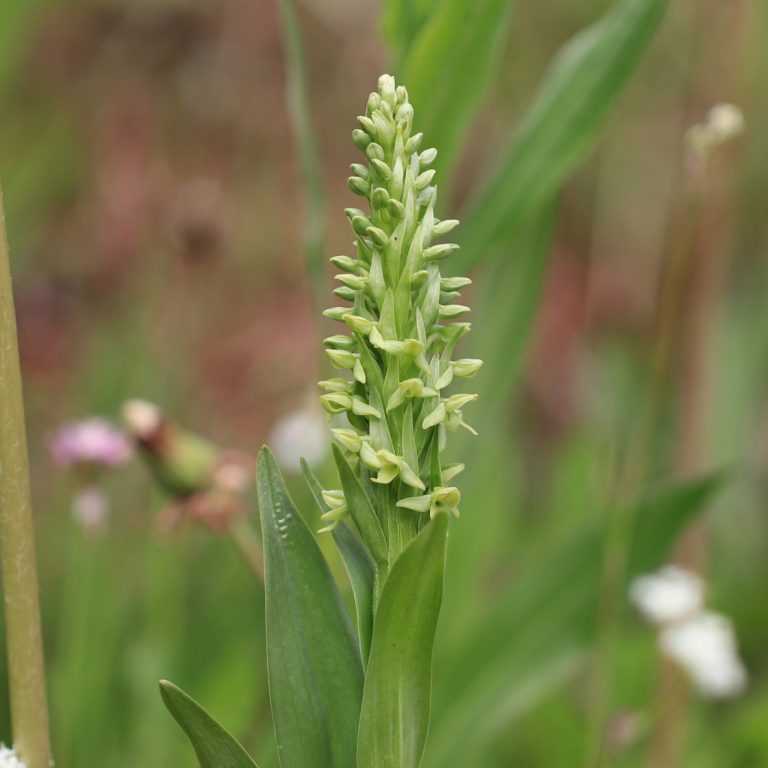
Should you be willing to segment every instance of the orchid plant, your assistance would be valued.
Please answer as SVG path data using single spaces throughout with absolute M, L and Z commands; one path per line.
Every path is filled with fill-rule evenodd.
M 442 277 L 439 262 L 458 248 L 454 243 L 435 242 L 459 223 L 436 218 L 435 149 L 423 147 L 423 135 L 414 130 L 414 111 L 405 88 L 384 74 L 352 136 L 367 162 L 353 164 L 349 187 L 367 202 L 366 210 L 348 207 L 345 212 L 355 235 L 354 256 L 340 255 L 330 260 L 340 270 L 335 295 L 349 304 L 326 309 L 325 315 L 342 324 L 345 331 L 324 339 L 329 363 L 342 374 L 320 381 L 322 405 L 334 420 L 345 419 L 332 429 L 340 488 L 323 489 L 305 462 L 302 467 L 324 523 L 319 533 L 332 535 L 346 568 L 355 598 L 356 631 L 319 545 L 289 497 L 275 460 L 266 446 L 259 455 L 257 476 L 265 560 L 268 672 L 272 713 L 282 768 L 416 768 L 421 760 L 429 724 L 432 650 L 441 601 L 449 517 L 459 515 L 460 491 L 452 483 L 464 466 L 442 461 L 448 435 L 461 427 L 473 432 L 462 411 L 477 395 L 447 392 L 455 380 L 475 376 L 482 361 L 453 357 L 457 343 L 471 326 L 460 318 L 470 309 L 459 303 L 459 291 L 471 282 L 465 277 Z M 190 737 L 202 765 L 214 768 L 254 765 L 241 747 L 192 700 L 170 683 L 161 683 L 165 703 Z

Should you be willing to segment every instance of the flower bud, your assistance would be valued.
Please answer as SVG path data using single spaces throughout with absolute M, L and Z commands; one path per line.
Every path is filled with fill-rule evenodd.
M 419 164 L 422 169 L 426 168 L 432 164 L 436 158 L 438 153 L 437 148 L 429 148 L 420 153 L 419 158 Z
M 361 269 L 361 265 L 359 261 L 344 255 L 338 255 L 340 256 L 335 256 L 330 259 L 331 263 L 338 268 L 346 272 L 357 272 Z
M 471 279 L 464 277 L 448 277 L 440 279 L 440 286 L 442 291 L 453 291 L 458 290 L 471 284 L 472 283 Z
M 367 116 L 358 116 L 356 119 L 362 128 L 372 139 L 376 140 L 378 136 L 377 128 L 372 119 Z
M 397 103 L 395 78 L 388 74 L 384 74 L 378 78 L 378 88 L 381 99 L 385 100 L 391 104 Z
M 355 290 L 346 286 L 342 286 L 332 291 L 335 295 L 345 300 L 354 301 L 356 294 Z
M 433 234 L 438 237 L 449 233 L 460 223 L 458 219 L 447 219 L 435 223 L 433 227 Z
M 354 366 L 357 356 L 356 354 L 347 350 L 326 349 L 326 352 L 334 367 L 344 370 L 351 370 Z
M 425 262 L 437 261 L 446 257 L 455 251 L 460 247 L 457 244 L 447 243 L 430 246 L 423 251 L 423 258 Z
M 329 319 L 336 320 L 340 321 L 344 319 L 345 315 L 350 313 L 353 311 L 348 307 L 335 307 L 324 310 L 322 314 Z
M 386 189 L 378 187 L 373 191 L 371 199 L 373 207 L 379 210 L 386 208 L 390 201 L 389 195 Z
M 366 216 L 361 215 L 355 216 L 351 219 L 351 224 L 354 231 L 357 234 L 361 237 L 366 237 L 368 228 L 372 226 L 370 219 Z
M 404 207 L 401 202 L 395 199 L 391 198 L 388 202 L 388 208 L 391 215 L 397 219 L 403 218 L 405 211 Z
M 360 150 L 365 151 L 365 149 L 370 143 L 372 139 L 370 135 L 364 131 L 360 129 L 354 129 L 352 133 L 353 141 Z
M 377 160 L 383 161 L 385 158 L 385 153 L 381 145 L 377 143 L 373 142 L 366 149 L 366 155 L 370 161 Z
M 414 183 L 415 190 L 422 190 L 426 188 L 432 181 L 436 173 L 434 169 L 430 169 L 419 174 Z
M 323 380 L 317 383 L 321 388 L 328 392 L 339 392 L 351 394 L 353 390 L 353 385 L 348 379 L 332 378 L 333 379 Z
M 463 305 L 453 304 L 441 305 L 439 308 L 439 317 L 447 319 L 452 319 L 470 311 L 469 307 Z
M 337 349 L 353 349 L 355 346 L 355 340 L 349 336 L 341 334 L 330 336 L 324 339 L 324 345 Z
M 367 318 L 350 313 L 344 316 L 344 320 L 351 329 L 355 332 L 366 336 L 371 333 L 371 331 L 374 326 L 373 321 Z
M 347 286 L 356 290 L 363 290 L 367 284 L 368 280 L 365 276 L 343 273 L 334 276 L 335 279 Z
M 374 226 L 367 227 L 367 234 L 376 245 L 383 248 L 387 244 L 389 239 L 386 233 L 381 229 Z
M 421 143 L 423 139 L 423 133 L 420 132 L 412 136 L 406 143 L 404 149 L 406 154 L 411 154 L 418 151 L 420 147 Z
M 367 196 L 370 191 L 370 182 L 357 176 L 352 176 L 348 178 L 348 185 L 351 191 L 360 196 Z
M 388 165 L 382 160 L 376 159 L 371 159 L 371 165 L 382 178 L 386 180 L 390 179 L 392 175 L 392 172 Z
M 456 376 L 467 378 L 471 378 L 475 376 L 483 364 L 483 361 L 478 359 L 459 359 L 459 360 L 452 361 L 451 365 Z

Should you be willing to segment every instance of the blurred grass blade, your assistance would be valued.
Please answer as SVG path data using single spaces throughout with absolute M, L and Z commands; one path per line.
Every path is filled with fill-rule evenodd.
M 390 47 L 395 72 L 400 74 L 405 59 L 419 33 L 432 13 L 443 4 L 445 0 L 387 0 L 384 4 L 381 15 L 381 30 Z
M 289 497 L 277 464 L 271 452 L 265 446 L 258 456 L 258 493 L 264 544 L 266 584 L 267 662 L 271 705 L 282 768 L 345 768 L 354 764 L 356 732 L 363 686 L 363 670 L 356 638 L 344 604 L 317 543 Z
M 292 127 L 297 145 L 300 164 L 300 173 L 304 189 L 305 214 L 304 237 L 308 270 L 312 286 L 315 308 L 318 315 L 324 307 L 326 298 L 325 273 L 325 199 L 322 180 L 322 172 L 315 133 L 310 115 L 305 55 L 299 23 L 291 0 L 279 0 L 283 42 L 286 56 L 287 80 L 287 100 Z
M 350 514 L 362 537 L 368 547 L 375 562 L 385 573 L 388 568 L 388 549 L 381 524 L 366 494 L 338 445 L 333 444 L 333 454 Z
M 357 536 L 343 520 L 333 529 L 332 534 L 349 577 L 355 601 L 358 632 L 362 657 L 365 665 L 369 656 L 372 634 L 374 585 L 376 577 L 376 568 L 367 550 Z M 302 458 L 301 463 L 304 476 L 321 513 L 325 513 L 329 509 L 322 497 L 322 488 L 308 464 Z
M 402 68 L 397 74 L 406 86 L 419 118 L 419 124 L 428 145 L 437 147 L 439 153 L 434 166 L 443 174 L 453 168 L 456 157 L 468 127 L 487 92 L 500 61 L 509 15 L 514 4 L 508 0 L 456 0 L 439 4 L 421 28 L 404 58 Z
M 555 686 L 574 671 L 573 661 L 584 658 L 593 632 L 602 549 L 607 530 L 605 523 L 591 527 L 576 541 L 552 551 L 531 553 L 524 574 L 505 597 L 495 601 L 492 613 L 477 623 L 449 659 L 441 659 L 442 675 L 437 679 L 433 725 L 423 768 L 450 768 L 476 764 L 489 742 L 551 690 L 540 684 L 532 687 L 531 669 L 537 669 L 537 679 Z M 674 486 L 639 504 L 635 511 L 637 523 L 632 539 L 626 579 L 660 566 L 683 528 L 702 511 L 722 484 L 723 476 L 719 474 Z M 470 657 L 477 660 L 476 664 L 459 663 Z M 501 712 L 507 712 L 508 719 L 501 718 Z
M 163 680 L 160 684 L 161 696 L 168 710 L 186 733 L 196 753 L 201 768 L 256 768 L 256 764 L 234 738 L 195 701 L 171 682 Z
M 498 413 L 517 377 L 525 346 L 539 301 L 546 268 L 549 262 L 553 225 L 553 206 L 546 206 L 528 221 L 516 235 L 506 250 L 514 256 L 496 260 L 483 276 L 477 303 L 481 313 L 475 323 L 479 347 L 474 350 L 477 356 L 486 362 L 478 378 L 480 388 L 476 421 L 478 430 L 483 434 L 494 425 Z
M 357 765 L 366 768 L 415 768 L 420 764 L 429 725 L 433 644 L 442 597 L 448 517 L 442 513 L 429 523 L 408 545 L 395 562 L 383 588 L 375 619 L 373 642 L 367 671 L 360 723 Z
M 619 0 L 615 7 L 599 21 L 570 40 L 554 60 L 534 101 L 519 127 L 505 156 L 494 164 L 494 170 L 489 180 L 470 202 L 460 237 L 463 247 L 453 260 L 452 268 L 462 273 L 488 249 L 501 233 L 516 230 L 529 215 L 552 198 L 568 175 L 593 147 L 610 109 L 638 63 L 661 19 L 669 0 Z

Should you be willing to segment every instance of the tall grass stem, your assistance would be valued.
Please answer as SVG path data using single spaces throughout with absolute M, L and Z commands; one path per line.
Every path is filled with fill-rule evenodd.
M 29 768 L 48 768 L 51 762 L 39 600 L 24 412 L 16 325 L 2 194 L 0 188 L 0 544 L 10 692 L 10 703 L 14 745 Z

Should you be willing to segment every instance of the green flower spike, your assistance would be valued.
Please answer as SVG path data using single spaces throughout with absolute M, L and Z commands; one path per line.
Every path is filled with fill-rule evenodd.
M 322 404 L 331 415 L 346 414 L 349 424 L 332 431 L 347 461 L 366 488 L 388 542 L 406 543 L 430 517 L 443 512 L 458 514 L 459 490 L 445 485 L 464 465 L 443 466 L 441 459 L 447 433 L 461 426 L 473 431 L 463 420 L 462 409 L 478 396 L 470 394 L 443 394 L 455 377 L 471 378 L 483 363 L 473 358 L 451 359 L 458 340 L 470 329 L 469 323 L 456 321 L 470 309 L 459 302 L 460 290 L 472 282 L 466 277 L 441 277 L 440 264 L 459 247 L 452 243 L 433 242 L 459 225 L 457 219 L 438 220 L 434 213 L 437 196 L 433 164 L 438 151 L 422 147 L 423 135 L 413 131 L 414 112 L 405 89 L 387 74 L 379 78 L 378 91 L 369 97 L 366 114 L 357 118 L 359 126 L 353 133 L 353 142 L 364 154 L 365 163 L 352 163 L 348 188 L 365 199 L 366 206 L 345 209 L 355 237 L 352 254 L 335 256 L 330 260 L 340 271 L 335 295 L 349 302 L 350 307 L 333 307 L 323 314 L 343 324 L 348 335 L 335 334 L 324 341 L 332 365 L 352 377 L 322 381 Z M 330 510 L 322 517 L 331 529 L 347 511 L 347 502 L 340 491 L 330 491 L 324 498 Z

